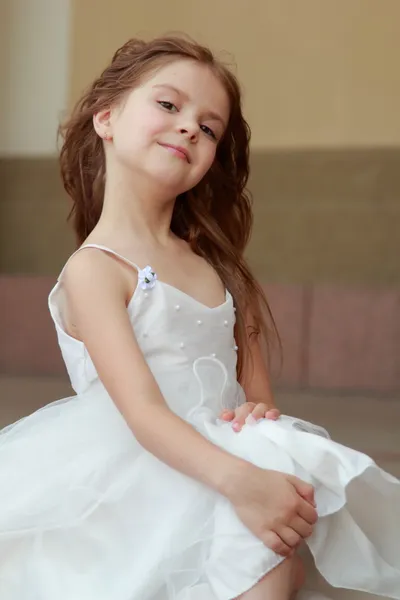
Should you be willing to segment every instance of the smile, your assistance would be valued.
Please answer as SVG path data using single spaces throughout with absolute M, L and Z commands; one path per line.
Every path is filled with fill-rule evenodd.
M 162 143 L 158 144 L 163 147 L 171 153 L 173 154 L 182 160 L 184 160 L 189 163 L 190 163 L 189 153 L 186 149 L 182 147 L 169 144 L 160 144 Z

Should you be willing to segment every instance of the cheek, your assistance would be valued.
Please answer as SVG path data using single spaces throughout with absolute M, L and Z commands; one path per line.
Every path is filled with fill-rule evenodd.
M 208 143 L 206 148 L 204 150 L 202 158 L 202 169 L 204 172 L 204 174 L 210 169 L 215 159 L 216 153 L 216 147 L 212 144 Z
M 158 110 L 148 110 L 141 113 L 140 121 L 137 125 L 137 132 L 143 140 L 154 141 L 158 134 L 163 132 L 168 126 L 168 120 L 162 112 Z
M 194 183 L 193 181 L 193 186 L 200 182 L 210 169 L 214 163 L 215 157 L 216 152 L 214 147 L 212 147 L 207 149 L 202 155 L 201 160 L 199 160 L 196 170 L 192 172 Z
M 140 119 L 137 112 L 133 110 L 124 114 L 115 127 L 115 140 L 119 147 L 128 149 L 143 148 L 153 141 L 156 136 L 166 128 L 166 119 L 162 112 L 150 107 L 146 109 L 141 108 L 140 113 Z

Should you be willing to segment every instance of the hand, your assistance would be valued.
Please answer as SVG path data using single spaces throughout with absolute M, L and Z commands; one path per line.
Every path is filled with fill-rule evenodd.
M 311 535 L 318 516 L 315 508 L 313 487 L 294 476 L 270 470 L 264 470 L 245 462 L 240 476 L 232 480 L 230 491 L 226 495 L 233 505 L 238 516 L 247 528 L 268 547 L 282 556 L 290 556 L 302 541 Z
M 277 420 L 280 416 L 280 412 L 276 407 L 271 408 L 267 404 L 261 403 L 246 402 L 236 409 L 234 410 L 224 410 L 220 416 L 221 420 L 232 422 L 232 428 L 237 432 L 241 431 L 242 428 L 245 423 L 247 418 L 250 417 L 256 421 L 263 418 L 274 420 Z

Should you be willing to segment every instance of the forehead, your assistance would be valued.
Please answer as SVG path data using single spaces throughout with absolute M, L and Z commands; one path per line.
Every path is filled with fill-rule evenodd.
M 197 103 L 207 109 L 217 108 L 226 115 L 229 114 L 229 99 L 226 90 L 221 82 L 211 69 L 206 65 L 190 60 L 178 60 L 161 67 L 154 72 L 143 85 L 147 88 L 152 88 L 164 85 L 173 87 L 183 92 L 192 101 Z

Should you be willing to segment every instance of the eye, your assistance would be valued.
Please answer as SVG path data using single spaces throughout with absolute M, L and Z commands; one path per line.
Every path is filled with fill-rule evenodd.
M 215 140 L 217 139 L 217 137 L 213 131 L 208 127 L 205 125 L 201 125 L 201 128 L 204 133 L 209 136 Z
M 176 106 L 172 103 L 167 101 L 158 101 L 158 102 L 162 107 L 171 112 L 178 112 L 178 110 Z

